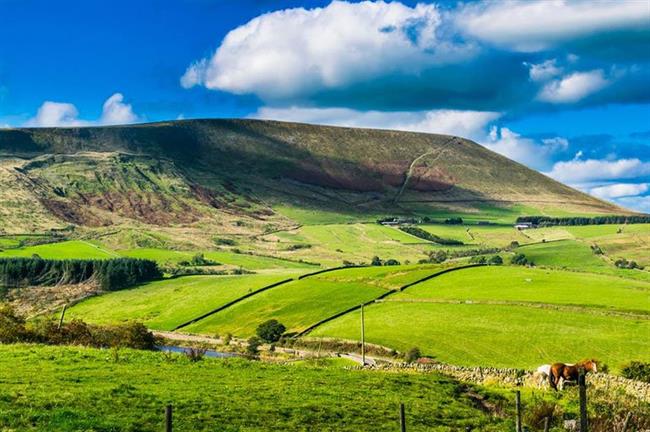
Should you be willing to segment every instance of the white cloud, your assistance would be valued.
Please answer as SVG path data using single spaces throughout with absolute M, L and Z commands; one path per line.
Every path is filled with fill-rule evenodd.
M 544 86 L 538 95 L 538 99 L 545 102 L 556 103 L 571 103 L 576 102 L 602 89 L 608 85 L 609 81 L 605 78 L 602 70 L 594 70 L 587 72 L 578 72 L 562 77 L 561 79 L 550 82 Z
M 597 181 L 635 178 L 650 175 L 650 163 L 635 159 L 623 159 L 611 161 L 607 160 L 576 160 L 556 162 L 552 168 L 548 175 L 556 179 L 570 184 L 583 183 Z
M 77 109 L 73 104 L 48 101 L 45 101 L 38 110 L 36 116 L 25 123 L 25 126 L 34 127 L 69 127 L 86 126 L 90 123 L 77 118 L 79 114 Z
M 124 97 L 121 93 L 116 93 L 108 98 L 103 105 L 103 111 L 99 123 L 103 125 L 126 124 L 133 123 L 138 120 L 138 116 L 134 113 L 131 105 L 123 103 Z
M 559 75 L 563 72 L 563 69 L 557 65 L 557 59 L 551 59 L 539 64 L 531 64 L 525 63 L 529 68 L 529 75 L 531 80 L 537 82 L 542 81 L 546 81 Z
M 299 107 L 283 108 L 261 107 L 251 118 L 269 119 L 340 126 L 387 129 L 456 135 L 472 139 L 476 139 L 484 134 L 484 130 L 488 123 L 498 118 L 501 114 L 496 112 L 482 111 L 437 110 L 414 112 L 396 112 L 360 111 L 344 108 L 307 108 Z
M 36 116 L 25 122 L 24 126 L 31 127 L 79 127 L 97 125 L 102 125 L 125 124 L 136 122 L 140 119 L 133 111 L 131 105 L 123 103 L 124 96 L 120 93 L 115 93 L 104 102 L 103 107 L 102 114 L 99 120 L 95 121 L 84 120 L 79 118 L 79 113 L 75 105 L 69 103 L 65 103 L 48 101 L 44 102 L 38 110 Z
M 649 190 L 649 183 L 640 183 L 636 184 L 630 183 L 617 183 L 614 184 L 592 188 L 589 193 L 597 197 L 605 199 L 609 199 L 641 195 Z
M 524 137 L 508 128 L 504 127 L 499 128 L 493 125 L 488 136 L 480 143 L 489 149 L 530 167 L 537 169 L 543 169 L 549 166 L 555 153 L 568 149 L 568 141 L 564 138 L 558 137 L 543 139 L 541 142 L 528 137 Z
M 646 213 L 650 213 L 650 195 L 645 195 L 643 196 L 623 197 L 615 199 L 614 201 L 621 206 L 641 212 Z
M 650 7 L 647 1 L 627 1 L 605 0 L 595 1 L 579 0 L 575 1 L 567 0 L 502 0 L 500 1 L 486 1 L 469 4 L 460 10 L 455 19 L 456 25 L 469 35 L 496 45 L 520 51 L 531 52 L 545 50 L 567 41 L 588 37 L 596 34 L 626 30 L 634 31 L 648 28 L 648 17 L 650 13 Z
M 458 45 L 448 40 L 440 40 L 436 33 L 442 19 L 436 5 L 419 4 L 412 8 L 397 2 L 371 2 L 351 3 L 335 1 L 323 8 L 306 9 L 302 8 L 282 10 L 262 15 L 228 33 L 212 58 L 199 60 L 190 66 L 181 79 L 182 86 L 186 88 L 198 85 L 239 94 L 254 93 L 266 100 L 289 98 L 307 94 L 314 89 L 335 88 L 397 73 L 416 76 L 427 66 L 460 61 L 474 54 L 470 45 Z

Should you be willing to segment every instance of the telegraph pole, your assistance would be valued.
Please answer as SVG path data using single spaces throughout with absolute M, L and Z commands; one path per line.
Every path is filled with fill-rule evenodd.
M 361 312 L 361 345 L 362 361 L 362 365 L 365 366 L 366 365 L 365 356 L 365 332 L 364 311 L 364 306 L 362 303 L 360 308 Z

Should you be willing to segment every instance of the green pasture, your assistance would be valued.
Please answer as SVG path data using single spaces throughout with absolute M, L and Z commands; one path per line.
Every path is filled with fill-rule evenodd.
M 556 361 L 575 362 L 583 358 L 593 357 L 607 364 L 614 370 L 633 359 L 650 361 L 650 320 L 572 311 L 514 305 L 472 304 L 457 304 L 386 301 L 366 308 L 365 315 L 366 341 L 404 351 L 418 346 L 423 352 L 441 361 L 459 365 L 529 368 Z M 360 318 L 358 312 L 343 316 L 316 329 L 310 336 L 356 340 L 360 338 Z
M 118 254 L 102 248 L 90 242 L 79 240 L 66 241 L 55 243 L 51 243 L 21 248 L 4 250 L 0 252 L 0 257 L 30 257 L 37 255 L 44 259 L 106 259 L 119 257 Z
M 69 309 L 66 316 L 70 319 L 77 318 L 94 323 L 115 323 L 133 320 L 143 322 L 150 328 L 161 330 L 170 330 L 182 323 L 192 319 L 244 295 L 268 285 L 287 278 L 287 275 L 263 275 L 256 274 L 236 276 L 188 276 L 148 283 L 131 289 L 113 292 L 85 300 Z
M 319 321 L 354 306 L 371 300 L 390 290 L 419 279 L 436 272 L 440 268 L 433 266 L 420 267 L 412 266 L 404 267 L 355 268 L 320 274 L 280 286 L 256 295 L 185 328 L 189 333 L 220 334 L 230 333 L 237 336 L 245 337 L 253 335 L 257 326 L 266 320 L 277 319 L 286 326 L 288 332 L 298 332 Z
M 627 280 L 622 278 L 584 273 L 520 267 L 492 266 L 471 268 L 448 273 L 414 286 L 393 296 L 390 300 L 481 302 L 527 302 L 551 305 L 568 305 L 636 312 L 650 315 L 650 282 Z
M 376 371 L 345 370 L 337 363 L 321 366 L 327 362 L 280 365 L 236 359 L 205 359 L 194 364 L 181 355 L 129 350 L 112 351 L 75 347 L 61 347 L 30 345 L 0 345 L 0 427 L 8 431 L 66 432 L 71 431 L 130 431 L 155 432 L 163 430 L 164 406 L 174 404 L 174 430 L 183 431 L 338 431 L 393 431 L 399 428 L 399 403 L 406 405 L 409 431 L 457 432 L 470 425 L 475 432 L 495 432 L 512 429 L 512 392 L 464 384 L 438 374 L 395 373 Z M 474 403 L 477 396 L 498 404 L 509 414 L 502 417 L 483 410 Z

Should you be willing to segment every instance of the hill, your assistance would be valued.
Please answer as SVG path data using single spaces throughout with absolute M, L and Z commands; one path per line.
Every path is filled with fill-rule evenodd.
M 461 137 L 393 131 L 344 128 L 255 120 L 192 120 L 127 126 L 76 128 L 0 129 L 0 225 L 8 232 L 40 231 L 70 225 L 89 228 L 124 226 L 189 227 L 210 231 L 218 225 L 222 234 L 257 234 L 309 222 L 370 221 L 380 215 L 413 215 L 439 217 L 457 213 L 512 218 L 524 214 L 609 214 L 627 211 L 568 187 Z

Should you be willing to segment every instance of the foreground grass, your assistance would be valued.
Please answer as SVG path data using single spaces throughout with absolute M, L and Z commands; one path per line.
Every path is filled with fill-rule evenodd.
M 477 387 L 471 388 L 448 378 L 437 375 L 400 374 L 368 371 L 348 371 L 336 366 L 323 368 L 306 365 L 274 365 L 235 359 L 222 360 L 208 359 L 193 364 L 180 355 L 165 356 L 159 353 L 122 350 L 117 355 L 112 351 L 78 348 L 0 344 L 0 429 L 42 431 L 158 431 L 163 429 L 164 405 L 173 403 L 175 431 L 303 431 L 307 430 L 330 431 L 394 431 L 399 427 L 398 404 L 406 403 L 409 430 L 447 432 L 462 430 L 471 425 L 475 431 L 502 431 L 513 427 L 512 421 L 493 416 L 477 408 L 468 394 L 470 390 L 481 395 L 494 405 L 510 407 L 498 393 Z
M 115 323 L 133 320 L 141 321 L 151 328 L 161 330 L 170 330 L 181 324 L 259 288 L 292 277 L 285 275 L 254 275 L 236 276 L 189 276 L 153 282 L 127 290 L 113 292 L 89 299 L 71 308 L 66 315 L 69 319 L 78 318 L 93 323 Z
M 365 308 L 366 341 L 394 348 L 404 351 L 416 346 L 424 353 L 448 363 L 472 366 L 514 367 L 532 369 L 542 364 L 557 361 L 572 363 L 583 358 L 595 358 L 607 364 L 614 370 L 619 370 L 622 365 L 634 359 L 647 361 L 650 357 L 650 320 L 593 314 L 587 312 L 569 311 L 511 305 L 477 304 L 456 304 L 388 301 Z M 351 313 L 317 328 L 310 336 L 315 336 L 359 340 L 359 313 Z

